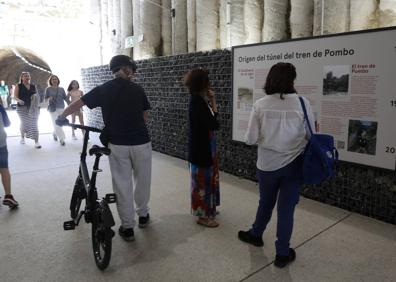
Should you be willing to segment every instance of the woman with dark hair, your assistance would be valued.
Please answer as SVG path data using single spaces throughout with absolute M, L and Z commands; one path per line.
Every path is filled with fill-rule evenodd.
M 219 224 L 215 221 L 216 209 L 220 202 L 219 185 L 219 173 L 216 149 L 215 130 L 219 129 L 219 124 L 217 120 L 217 105 L 214 93 L 211 89 L 209 80 L 208 71 L 203 69 L 193 69 L 185 76 L 185 85 L 188 87 L 190 95 L 189 108 L 189 127 L 188 158 L 190 167 L 191 179 L 191 210 L 192 214 L 198 217 L 197 223 L 206 227 L 217 227 Z
M 83 96 L 83 92 L 79 89 L 79 84 L 76 80 L 72 80 L 69 85 L 67 89 L 68 93 L 67 95 L 67 99 L 71 99 L 70 100 L 71 103 L 78 100 Z M 79 109 L 79 110 L 73 113 L 72 114 L 72 123 L 75 123 L 77 116 L 79 119 L 79 124 L 84 125 L 83 115 L 82 108 Z M 77 140 L 76 136 L 75 135 L 75 130 L 76 129 L 72 128 L 72 138 L 73 140 Z
M 25 137 L 35 140 L 35 148 L 40 149 L 41 147 L 38 141 L 39 139 L 38 123 L 39 109 L 39 99 L 37 91 L 36 86 L 30 82 L 31 78 L 29 72 L 22 72 L 20 78 L 19 84 L 15 86 L 14 93 L 14 97 L 17 102 L 17 112 L 20 118 L 21 123 L 20 127 L 21 137 L 20 143 L 25 145 Z
M 302 183 L 302 155 L 309 136 L 304 119 L 304 115 L 299 98 L 294 87 L 294 81 L 296 77 L 295 67 L 289 63 L 278 63 L 271 67 L 267 77 L 264 89 L 267 95 L 254 103 L 245 138 L 247 145 L 258 144 L 257 174 L 259 183 L 260 198 L 255 221 L 249 231 L 239 231 L 238 236 L 240 240 L 258 247 L 263 246 L 262 236 L 271 218 L 273 208 L 277 201 L 277 212 L 278 218 L 277 225 L 276 256 L 274 264 L 278 267 L 283 267 L 294 260 L 296 256 L 294 249 L 289 247 L 293 228 L 295 206 L 299 200 L 299 193 Z M 310 122 L 315 120 L 308 100 L 303 98 Z M 311 124 L 312 129 L 316 128 Z
M 59 87 L 60 81 L 57 75 L 51 75 L 48 80 L 48 86 L 45 91 L 45 98 L 49 103 L 54 105 L 53 108 L 50 105 L 48 109 L 49 110 L 53 124 L 54 130 L 53 135 L 54 141 L 60 141 L 61 146 L 65 146 L 65 134 L 62 128 L 55 123 L 55 121 L 59 115 L 63 112 L 64 108 L 65 108 L 64 103 L 65 102 L 69 105 L 69 101 L 66 96 L 65 90 L 61 87 Z

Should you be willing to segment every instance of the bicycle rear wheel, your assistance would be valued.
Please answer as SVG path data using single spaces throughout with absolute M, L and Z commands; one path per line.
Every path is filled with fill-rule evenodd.
M 75 183 L 70 203 L 70 215 L 72 219 L 76 219 L 79 213 L 82 200 L 86 197 L 86 193 L 83 182 L 80 176 L 78 176 Z
M 113 230 L 109 227 L 107 227 L 99 220 L 97 214 L 92 223 L 92 241 L 93 251 L 95 262 L 98 268 L 102 270 L 106 269 L 109 264 L 111 258 L 112 244 L 112 238 L 114 234 Z

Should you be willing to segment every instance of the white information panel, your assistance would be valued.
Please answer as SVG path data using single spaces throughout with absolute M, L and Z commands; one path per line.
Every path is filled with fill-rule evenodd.
M 267 74 L 271 66 L 279 62 L 289 62 L 296 66 L 297 74 L 295 88 L 299 94 L 309 99 L 314 112 L 319 132 L 333 135 L 341 160 L 394 170 L 395 166 L 396 146 L 396 28 L 374 30 L 313 38 L 235 47 L 233 49 L 233 114 L 232 137 L 235 141 L 243 141 L 253 103 L 265 95 L 263 88 Z

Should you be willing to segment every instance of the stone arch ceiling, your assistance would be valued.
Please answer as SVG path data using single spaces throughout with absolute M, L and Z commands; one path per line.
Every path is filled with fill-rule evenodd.
M 8 84 L 14 84 L 18 82 L 20 75 L 22 71 L 27 71 L 31 73 L 32 78 L 32 82 L 38 85 L 40 89 L 44 89 L 47 85 L 47 80 L 50 74 L 51 69 L 45 61 L 37 55 L 31 51 L 27 49 L 19 47 L 12 47 L 31 64 L 35 66 L 29 65 L 14 53 L 11 47 L 4 47 L 0 49 L 0 80 L 4 80 Z M 37 67 L 47 70 L 48 71 L 41 70 Z

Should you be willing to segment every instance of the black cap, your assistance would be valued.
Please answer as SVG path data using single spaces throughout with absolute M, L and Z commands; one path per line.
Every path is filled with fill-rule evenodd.
M 132 68 L 133 72 L 136 72 L 137 68 L 136 64 L 129 56 L 123 55 L 116 55 L 110 60 L 109 67 L 112 72 L 114 72 L 124 66 L 129 66 Z

